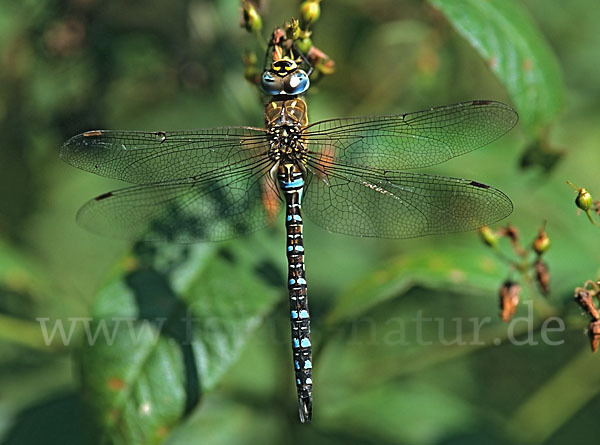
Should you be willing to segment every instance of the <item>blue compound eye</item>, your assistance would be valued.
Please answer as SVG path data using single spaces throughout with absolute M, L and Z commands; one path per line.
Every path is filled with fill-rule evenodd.
M 284 89 L 286 94 L 295 95 L 301 94 L 308 90 L 310 83 L 308 75 L 302 70 L 297 70 L 297 71 L 287 76 L 284 80 Z
M 268 71 L 265 71 L 262 76 L 261 81 L 261 85 L 262 89 L 266 94 L 273 95 L 277 95 L 282 93 L 284 88 L 283 84 L 283 80 L 281 77 L 274 75 Z

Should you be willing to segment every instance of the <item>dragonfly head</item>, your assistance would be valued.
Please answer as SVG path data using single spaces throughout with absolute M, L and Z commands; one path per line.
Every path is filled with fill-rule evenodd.
M 273 62 L 269 70 L 264 71 L 261 80 L 261 87 L 266 94 L 273 95 L 298 95 L 307 91 L 310 85 L 309 77 L 306 72 L 299 68 L 298 64 L 293 59 L 284 57 Z

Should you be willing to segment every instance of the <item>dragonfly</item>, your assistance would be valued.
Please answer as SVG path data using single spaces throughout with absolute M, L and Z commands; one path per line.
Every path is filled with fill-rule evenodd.
M 219 241 L 250 233 L 269 225 L 280 206 L 285 208 L 286 246 L 293 364 L 297 389 L 300 422 L 309 423 L 312 417 L 313 366 L 303 238 L 303 216 L 329 231 L 362 237 L 405 238 L 472 230 L 505 218 L 513 211 L 511 200 L 498 189 L 474 180 L 439 176 L 411 171 L 444 162 L 486 145 L 508 132 L 517 123 L 518 115 L 510 106 L 496 101 L 476 100 L 403 114 L 371 117 L 339 118 L 309 123 L 307 102 L 302 98 L 310 86 L 311 68 L 306 60 L 285 53 L 265 66 L 260 82 L 267 99 L 265 110 L 265 128 L 246 126 L 212 128 L 189 131 L 160 131 L 148 132 L 97 130 L 84 132 L 66 141 L 59 152 L 63 160 L 80 169 L 133 184 L 126 188 L 102 194 L 86 203 L 76 215 L 80 225 L 98 234 L 119 238 L 177 242 Z

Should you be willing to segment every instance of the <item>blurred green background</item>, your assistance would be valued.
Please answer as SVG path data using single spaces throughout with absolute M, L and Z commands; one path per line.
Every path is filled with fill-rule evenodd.
M 600 231 L 576 212 L 568 179 L 600 196 L 600 117 L 599 8 L 590 0 L 551 2 L 545 0 L 393 1 L 325 0 L 312 42 L 335 60 L 337 72 L 312 87 L 307 97 L 311 121 L 335 117 L 406 112 L 471 99 L 494 99 L 513 104 L 522 116 L 518 128 L 488 147 L 428 170 L 492 184 L 511 196 L 516 209 L 509 219 L 529 244 L 544 221 L 553 246 L 544 257 L 551 270 L 551 292 L 546 299 L 481 243 L 475 232 L 401 241 L 351 238 L 326 232 L 308 222 L 304 230 L 315 355 L 314 421 L 310 426 L 298 424 L 290 351 L 283 224 L 232 242 L 186 246 L 141 246 L 95 237 L 76 226 L 75 213 L 83 201 L 123 185 L 71 168 L 58 159 L 59 145 L 75 133 L 98 128 L 153 130 L 186 129 L 228 125 L 262 125 L 262 102 L 256 88 L 243 79 L 242 55 L 248 48 L 262 54 L 254 38 L 239 26 L 241 11 L 238 1 L 191 1 L 1 0 L 0 13 L 0 436 L 8 444 L 67 443 L 336 443 L 580 443 L 593 441 L 600 407 L 600 358 L 591 354 L 585 332 L 587 322 L 573 302 L 573 288 L 600 276 Z M 498 316 L 498 289 L 508 276 L 524 285 L 515 325 L 502 323 Z M 265 33 L 297 14 L 298 2 L 270 1 L 262 7 Z M 112 346 L 101 338 L 89 347 L 83 321 L 116 333 Z M 65 346 L 57 334 L 47 346 L 41 328 L 51 331 L 57 320 L 74 333 Z M 566 329 L 548 333 L 545 341 L 539 329 L 550 316 L 561 317 Z M 118 317 L 135 329 L 147 328 L 133 345 L 126 328 L 112 330 Z M 175 322 L 190 313 L 194 318 L 192 342 Z M 486 320 L 475 342 L 472 319 Z M 417 317 L 434 319 L 417 330 Z M 514 327 L 517 341 L 507 341 Z

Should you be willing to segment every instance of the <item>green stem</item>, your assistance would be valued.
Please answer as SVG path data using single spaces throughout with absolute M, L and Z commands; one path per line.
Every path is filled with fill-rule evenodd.
M 556 316 L 558 312 L 556 308 L 549 303 L 547 299 L 539 293 L 530 276 L 526 273 L 522 273 L 524 284 L 531 299 L 534 303 L 533 306 L 534 310 L 539 317 L 543 319 L 546 319 L 553 316 Z
M 53 345 L 49 346 L 45 344 L 40 328 L 39 324 L 24 320 L 20 320 L 15 318 L 0 314 L 0 339 L 7 340 L 17 344 L 41 351 L 46 352 L 50 350 L 55 350 L 58 348 Z
M 585 212 L 588 217 L 588 218 L 593 225 L 599 226 L 600 224 L 599 224 L 595 221 L 594 220 L 591 214 L 590 210 L 585 211 Z
M 260 31 L 255 31 L 254 34 L 263 53 L 264 52 L 267 50 L 267 44 L 263 36 Z
M 520 264 L 515 261 L 514 261 L 507 255 L 499 249 L 497 245 L 496 245 L 492 247 L 492 251 L 493 251 L 495 256 L 501 261 L 515 268 L 515 269 L 520 271 Z

